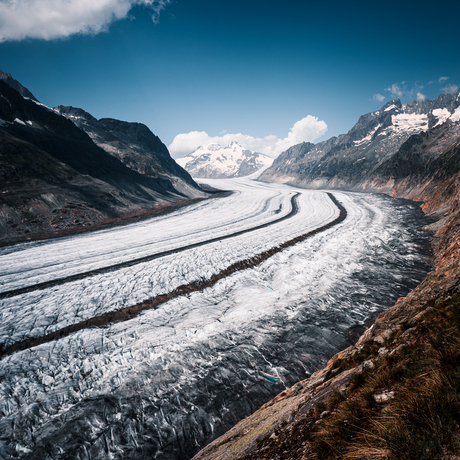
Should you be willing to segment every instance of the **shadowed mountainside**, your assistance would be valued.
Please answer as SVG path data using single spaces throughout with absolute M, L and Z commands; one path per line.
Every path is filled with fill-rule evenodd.
M 2 80 L 6 83 L 11 87 L 19 92 L 23 97 L 31 99 L 37 101 L 35 97 L 28 89 L 21 85 L 18 81 L 13 78 L 9 72 L 5 72 L 1 70 L 0 71 L 0 80 Z
M 72 107 L 59 106 L 53 110 L 69 119 L 78 127 L 87 133 L 96 144 L 110 154 L 117 158 L 130 168 L 142 174 L 152 177 L 176 177 L 191 185 L 195 185 L 190 175 L 172 159 L 167 148 L 158 137 L 151 132 L 148 127 L 140 123 L 132 123 L 109 118 L 105 118 L 98 120 L 84 110 Z
M 164 174 L 151 177 L 136 172 L 95 144 L 88 135 L 72 122 L 36 101 L 23 96 L 8 84 L 0 80 L 0 176 L 1 180 L 0 209 L 0 245 L 33 239 L 61 235 L 144 216 L 168 207 L 187 203 L 190 199 L 203 198 L 207 196 L 181 167 L 174 163 L 172 170 L 164 169 Z M 162 157 L 170 156 L 166 149 Z M 174 175 L 176 170 L 181 176 Z

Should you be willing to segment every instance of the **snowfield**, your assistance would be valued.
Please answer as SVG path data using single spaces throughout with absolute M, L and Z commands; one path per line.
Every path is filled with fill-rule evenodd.
M 280 252 L 254 268 L 236 272 L 206 290 L 172 300 L 133 319 L 98 328 L 85 329 L 65 338 L 2 357 L 0 368 L 0 458 L 55 459 L 98 458 L 102 459 L 131 458 L 184 459 L 282 390 L 307 376 L 347 342 L 353 330 L 415 286 L 430 268 L 426 237 L 417 227 L 424 223 L 422 213 L 416 205 L 379 195 L 332 192 L 348 213 L 345 221 Z M 204 181 L 214 187 L 236 192 L 227 197 L 208 200 L 161 217 L 121 227 L 53 241 L 18 245 L 0 250 L 0 273 L 1 293 L 79 274 L 81 279 L 0 299 L 0 342 L 7 346 L 24 338 L 40 336 L 97 315 L 130 306 L 193 281 L 209 278 L 239 260 L 244 260 L 334 220 L 340 212 L 325 192 L 298 189 L 278 184 L 264 184 L 245 179 Z M 271 223 L 290 213 L 292 197 L 297 194 L 298 212 L 285 220 L 234 237 L 206 244 L 208 240 Z M 94 275 L 84 273 L 171 250 L 177 253 Z M 193 243 L 204 243 L 191 249 L 183 249 Z

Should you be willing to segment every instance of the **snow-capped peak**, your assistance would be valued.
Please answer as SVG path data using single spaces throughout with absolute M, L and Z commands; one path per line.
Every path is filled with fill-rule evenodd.
M 216 143 L 211 143 L 204 147 L 204 149 L 211 151 L 217 151 L 223 148 L 222 147 L 220 144 Z
M 252 174 L 264 167 L 270 166 L 273 160 L 268 156 L 243 148 L 237 141 L 233 141 L 225 147 L 215 143 L 200 147 L 191 154 L 176 160 L 178 164 L 185 168 L 193 177 L 212 178 L 239 177 Z

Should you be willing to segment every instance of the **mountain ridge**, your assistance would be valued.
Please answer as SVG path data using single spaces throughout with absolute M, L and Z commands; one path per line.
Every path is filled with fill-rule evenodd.
M 31 99 L 37 102 L 39 102 L 38 101 L 33 94 L 18 81 L 14 79 L 10 73 L 5 71 L 0 70 L 0 80 L 2 80 L 6 83 L 11 87 L 19 92 L 23 97 Z
M 193 178 L 172 159 L 167 148 L 159 138 L 151 132 L 147 126 L 141 123 L 122 121 L 110 118 L 103 118 L 98 120 L 90 114 L 82 109 L 66 106 L 59 106 L 52 109 L 69 119 L 78 127 L 84 131 L 90 136 L 94 143 L 121 161 L 131 169 L 148 176 L 155 177 L 167 176 L 173 174 L 190 184 L 194 184 Z
M 287 183 L 310 188 L 341 188 L 357 190 L 364 189 L 361 185 L 375 169 L 391 158 L 411 135 L 427 131 L 449 121 L 457 124 L 460 120 L 460 93 L 443 94 L 433 101 L 426 100 L 409 102 L 403 105 L 399 99 L 387 102 L 380 110 L 363 115 L 347 134 L 342 134 L 315 145 L 305 143 L 294 146 L 284 152 L 274 161 L 273 165 L 261 174 L 259 180 Z
M 234 141 L 223 147 L 219 144 L 213 143 L 199 147 L 192 153 L 176 160 L 178 164 L 185 168 L 193 177 L 200 178 L 211 178 L 216 179 L 247 176 L 256 172 L 265 167 L 269 166 L 273 160 L 269 157 L 263 154 L 244 149 L 241 145 Z

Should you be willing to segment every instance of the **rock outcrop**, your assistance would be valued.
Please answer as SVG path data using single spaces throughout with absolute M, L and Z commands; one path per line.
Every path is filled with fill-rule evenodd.
M 60 106 L 53 109 L 58 113 L 66 117 L 90 136 L 94 143 L 135 171 L 150 177 L 176 178 L 192 186 L 196 186 L 189 174 L 172 159 L 167 148 L 158 137 L 153 134 L 148 127 L 140 123 L 127 122 L 109 118 L 98 119 L 81 109 L 67 106 Z

